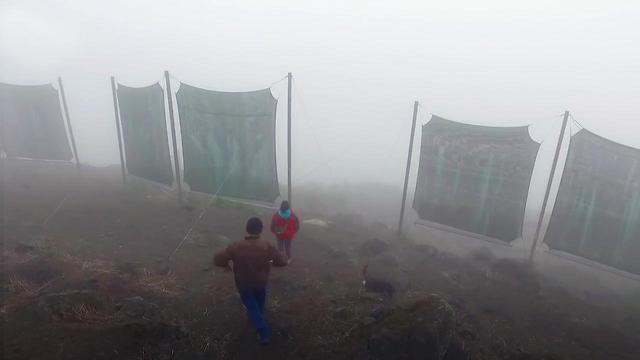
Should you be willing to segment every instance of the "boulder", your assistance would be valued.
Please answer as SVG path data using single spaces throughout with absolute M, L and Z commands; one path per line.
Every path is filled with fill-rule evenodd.
M 367 259 L 362 269 L 363 281 L 364 290 L 371 292 L 386 295 L 384 296 L 392 297 L 398 292 L 407 290 L 409 287 L 409 278 L 407 273 L 401 269 L 398 259 L 392 253 L 386 252 L 377 256 Z
M 390 250 L 390 245 L 386 242 L 382 240 L 378 239 L 372 239 L 364 242 L 360 247 L 360 255 L 365 256 L 376 256 L 388 251 Z

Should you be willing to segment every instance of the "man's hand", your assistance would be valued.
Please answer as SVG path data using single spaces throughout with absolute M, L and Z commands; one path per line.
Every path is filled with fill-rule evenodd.
M 229 260 L 227 263 L 227 266 L 225 267 L 224 268 L 225 271 L 233 271 L 233 260 Z

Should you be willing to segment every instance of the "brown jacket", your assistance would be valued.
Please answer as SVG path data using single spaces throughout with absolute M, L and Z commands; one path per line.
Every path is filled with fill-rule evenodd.
M 287 257 L 281 253 L 270 243 L 257 237 L 248 237 L 243 241 L 238 241 L 231 244 L 225 249 L 214 254 L 214 265 L 221 267 L 227 267 L 232 260 L 236 285 L 239 291 L 248 290 L 256 290 L 266 287 L 272 262 L 274 266 L 287 266 Z

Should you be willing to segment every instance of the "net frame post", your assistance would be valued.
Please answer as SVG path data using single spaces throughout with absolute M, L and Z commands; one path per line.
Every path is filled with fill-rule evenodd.
M 529 255 L 529 262 L 532 263 L 535 255 L 535 251 L 538 245 L 543 221 L 545 214 L 556 169 L 559 157 L 568 120 L 570 114 L 569 111 L 565 111 L 563 117 L 562 125 L 556 148 L 552 165 L 548 180 L 544 198 L 536 228 L 536 229 Z
M 419 103 L 418 101 L 414 101 L 412 123 L 408 153 L 406 167 L 403 190 L 401 206 L 400 210 L 399 221 L 397 232 L 398 235 L 402 235 L 404 217 L 409 177 L 410 174 L 412 155 L 416 123 L 417 119 L 417 115 Z
M 292 206 L 292 81 L 293 77 L 291 72 L 287 73 L 288 85 L 288 96 L 287 119 L 287 149 L 288 189 L 288 194 L 287 199 L 289 202 L 290 206 Z
M 176 183 L 178 194 L 178 199 L 179 203 L 183 204 L 183 195 L 181 177 L 181 173 L 179 163 L 177 144 L 176 129 L 174 112 L 173 101 L 169 71 L 165 70 L 164 74 L 166 87 L 167 100 L 168 104 L 169 114 L 171 133 L 172 147 L 174 160 L 174 167 Z
M 79 171 L 81 168 L 81 166 L 76 145 L 75 139 L 70 119 L 68 107 L 64 88 L 62 78 L 58 76 L 58 83 L 59 85 L 63 108 L 69 134 L 70 141 L 72 146 L 73 154 L 76 161 L 76 165 Z
M 115 77 L 111 75 L 111 84 L 113 100 L 116 128 L 117 134 L 119 155 L 122 175 L 123 184 L 126 184 L 127 181 L 125 163 L 123 149 L 121 130 L 121 123 L 119 113 L 119 107 L 117 95 L 117 87 Z

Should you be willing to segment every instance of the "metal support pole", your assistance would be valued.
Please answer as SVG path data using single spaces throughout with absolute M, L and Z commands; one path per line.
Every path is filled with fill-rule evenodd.
M 8 155 L 4 149 L 5 140 L 4 136 L 5 132 L 5 125 L 4 116 L 0 120 L 0 250 L 4 251 L 6 246 L 5 241 L 5 235 L 7 232 L 6 224 L 7 224 L 6 198 L 7 188 L 6 176 L 7 168 L 6 163 Z
M 398 235 L 402 234 L 403 221 L 406 203 L 406 199 L 410 172 L 414 139 L 418 108 L 419 104 L 416 100 L 414 104 L 412 124 L 410 138 L 408 154 L 404 183 L 401 208 L 398 229 Z
M 174 162 L 176 183 L 178 191 L 178 198 L 180 203 L 182 203 L 183 199 L 181 181 L 181 175 L 179 163 L 177 144 L 176 132 L 172 94 L 169 71 L 164 72 L 165 77 L 167 98 L 168 103 L 170 124 L 173 149 Z
M 118 145 L 122 175 L 123 183 L 124 185 L 126 182 L 126 171 L 123 150 L 120 121 L 119 110 L 117 95 L 117 90 L 115 78 L 112 75 L 111 79 L 111 83 L 113 99 L 115 118 L 117 134 L 118 141 Z
M 6 177 L 7 167 L 6 163 L 7 159 L 6 155 L 3 149 L 0 149 L 0 250 L 4 251 L 6 246 L 5 239 L 5 235 L 7 232 L 6 223 L 7 225 L 6 197 L 7 191 L 6 187 L 7 185 Z M 4 120 L 0 120 L 0 128 L 1 134 L 4 134 Z M 2 143 L 4 144 L 4 140 Z
M 65 115 L 71 143 L 74 155 L 78 169 L 80 169 L 80 161 L 79 159 L 73 132 L 70 120 L 68 108 L 64 89 L 61 77 L 58 77 L 58 81 L 62 99 L 62 103 Z
M 292 73 L 289 72 L 287 78 L 288 76 L 288 107 L 287 120 L 288 118 L 287 127 L 287 142 L 288 176 L 288 200 L 291 206 L 292 202 L 292 139 L 292 100 Z
M 548 181 L 540 215 L 537 225 L 536 232 L 535 232 L 533 245 L 532 245 L 529 257 L 529 261 L 532 263 L 535 252 L 535 250 L 538 244 L 543 221 L 546 211 L 547 205 L 556 168 L 565 132 L 565 131 L 569 116 L 569 111 L 565 111 L 563 119 L 561 131 L 559 136 L 557 145 Z

